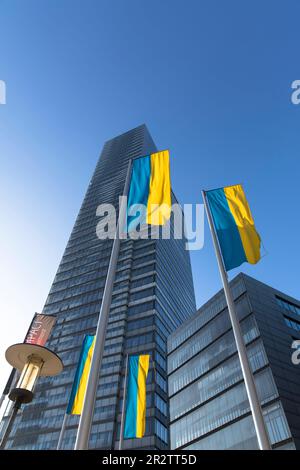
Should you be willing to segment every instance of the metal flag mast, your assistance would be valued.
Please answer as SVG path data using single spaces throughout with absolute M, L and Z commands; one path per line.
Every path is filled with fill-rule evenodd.
M 240 325 L 237 316 L 235 306 L 223 260 L 213 220 L 206 197 L 206 192 L 202 190 L 202 195 L 210 229 L 212 235 L 213 243 L 216 255 L 221 278 L 227 303 L 234 336 L 246 389 L 247 394 L 254 423 L 256 433 L 260 450 L 272 450 L 267 432 L 253 376 L 250 366 L 244 341 Z
M 119 446 L 119 450 L 122 450 L 123 440 L 124 427 L 125 417 L 126 402 L 127 394 L 128 371 L 128 366 L 129 356 L 127 353 L 126 358 L 125 377 L 124 381 L 124 385 L 123 400 L 122 407 L 121 424 L 120 429 Z
M 119 216 L 108 269 L 96 332 L 94 350 L 85 395 L 82 413 L 80 417 L 79 425 L 74 450 L 83 450 L 88 449 L 89 438 L 92 424 L 98 384 L 104 348 L 107 325 L 111 302 L 114 281 L 120 247 L 121 235 L 124 229 L 126 212 L 127 207 L 123 197 L 119 209 Z M 129 189 L 132 165 L 132 159 L 130 159 L 128 165 L 124 188 L 123 195 L 127 197 Z
M 68 418 L 68 414 L 66 412 L 64 415 L 62 426 L 60 433 L 56 450 L 61 450 L 63 440 L 66 428 Z

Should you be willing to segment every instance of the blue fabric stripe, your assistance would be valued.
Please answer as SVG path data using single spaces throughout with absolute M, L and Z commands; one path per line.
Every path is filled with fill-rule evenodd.
M 214 222 L 226 269 L 228 271 L 240 265 L 247 260 L 240 236 L 239 231 L 229 207 L 223 188 L 206 192 L 206 195 Z
M 80 381 L 84 367 L 88 354 L 90 348 L 93 342 L 94 336 L 92 335 L 86 335 L 84 339 L 81 351 L 77 368 L 74 379 L 70 396 L 69 401 L 66 412 L 67 414 L 71 414 L 72 412 L 74 401 L 79 387 Z
M 127 231 L 135 230 L 138 225 L 146 223 L 147 206 L 149 193 L 149 189 L 151 169 L 151 163 L 150 156 L 146 156 L 134 160 L 133 164 L 131 180 L 128 197 L 127 205 Z M 133 211 L 135 205 L 144 205 L 142 212 L 137 212 L 137 215 L 129 215 L 128 210 L 131 208 Z
M 125 418 L 124 434 L 124 438 L 136 438 L 137 409 L 138 383 L 138 376 L 139 356 L 129 356 L 128 372 L 127 393 L 126 413 Z

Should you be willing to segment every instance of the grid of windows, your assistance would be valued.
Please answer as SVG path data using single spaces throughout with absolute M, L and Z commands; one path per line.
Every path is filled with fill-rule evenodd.
M 258 445 L 239 359 L 226 305 L 224 292 L 219 292 L 191 318 L 185 322 L 168 338 L 168 380 L 170 415 L 170 436 L 172 449 L 257 449 Z M 295 398 L 290 399 L 286 391 L 298 385 L 298 375 L 294 374 L 290 362 L 290 336 L 282 321 L 282 317 L 288 327 L 300 332 L 300 323 L 295 316 L 297 303 L 277 298 L 286 315 L 274 308 L 274 296 L 278 295 L 275 290 L 243 274 L 239 274 L 230 284 L 234 296 L 236 308 L 248 356 L 271 444 L 278 448 L 294 449 L 297 444 L 297 430 L 295 424 L 298 413 Z M 283 374 L 282 367 L 286 358 L 286 373 Z
M 215 396 L 223 392 L 228 388 L 243 380 L 242 373 L 238 356 L 234 356 L 221 363 L 218 367 L 211 369 L 208 373 L 201 377 L 186 388 L 181 389 L 179 393 L 172 397 L 170 401 L 171 415 L 171 420 L 175 419 L 184 414 Z M 263 367 L 267 364 L 267 358 L 262 343 L 259 341 L 249 346 L 247 352 L 253 372 Z
M 213 450 L 217 449 L 244 450 L 252 450 L 259 449 L 252 417 L 251 415 L 250 415 L 242 419 L 233 423 L 210 435 L 199 440 L 192 444 L 185 447 L 184 448 L 188 450 Z M 291 436 L 287 421 L 280 402 L 277 402 L 264 408 L 263 412 L 271 444 L 276 444 L 279 442 L 287 440 Z M 290 443 L 288 447 L 290 449 L 295 449 L 294 443 Z
M 249 404 L 244 383 L 241 383 L 223 394 L 180 419 L 172 424 L 171 429 L 171 441 L 176 448 L 184 445 L 224 425 L 229 422 L 234 420 L 242 416 L 250 411 Z M 278 395 L 270 369 L 265 369 L 254 376 L 259 397 L 262 402 L 267 402 L 277 397 Z

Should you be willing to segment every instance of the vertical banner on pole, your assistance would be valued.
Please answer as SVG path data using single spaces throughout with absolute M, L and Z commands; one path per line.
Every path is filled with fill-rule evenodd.
M 57 450 L 60 450 L 66 428 L 68 415 L 78 415 L 82 414 L 83 402 L 86 390 L 87 380 L 91 365 L 91 360 L 94 347 L 95 339 L 95 335 L 86 335 L 83 342 L 78 363 L 77 366 L 71 391 L 66 411 L 64 417 L 60 434 L 57 446 Z
M 124 431 L 124 438 L 142 438 L 145 432 L 146 416 L 146 383 L 149 367 L 149 355 L 134 355 L 129 357 L 127 388 L 127 396 Z
M 45 346 L 46 343 L 50 335 L 52 329 L 56 321 L 56 317 L 53 315 L 38 314 L 37 312 L 34 317 L 30 327 L 25 338 L 25 343 L 35 344 L 41 346 Z
M 223 283 L 224 291 L 234 335 L 244 380 L 247 394 L 250 406 L 260 450 L 270 450 L 271 448 L 268 435 L 265 424 L 262 411 L 255 384 L 253 375 L 250 366 L 239 322 L 237 316 L 234 302 L 230 288 L 224 263 L 212 215 L 210 210 L 210 206 L 207 200 L 206 192 L 202 190 L 202 195 L 206 211 L 215 251 L 221 278 Z M 220 220 L 222 220 L 222 205 L 221 203 L 218 209 L 219 210 Z M 229 244 L 229 249 L 232 253 L 233 247 Z

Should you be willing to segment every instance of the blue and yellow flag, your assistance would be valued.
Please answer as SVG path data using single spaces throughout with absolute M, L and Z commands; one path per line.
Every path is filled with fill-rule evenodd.
M 80 415 L 82 411 L 84 398 L 90 369 L 95 340 L 95 336 L 91 335 L 86 335 L 84 339 L 76 372 L 73 384 L 69 401 L 66 413 L 69 414 Z
M 127 228 L 128 232 L 135 229 L 139 224 L 162 225 L 170 218 L 171 210 L 171 189 L 169 159 L 169 152 L 165 150 L 146 156 L 135 159 L 133 162 L 132 174 L 127 203 Z
M 144 437 L 146 420 L 146 382 L 149 366 L 149 355 L 135 355 L 129 357 L 128 368 L 126 411 L 125 417 L 124 438 L 139 438 Z
M 255 265 L 261 258 L 260 251 L 260 237 L 256 230 L 248 203 L 241 185 L 235 185 L 205 192 L 214 223 L 225 266 L 226 270 L 228 271 L 240 265 L 244 262 L 248 262 Z

